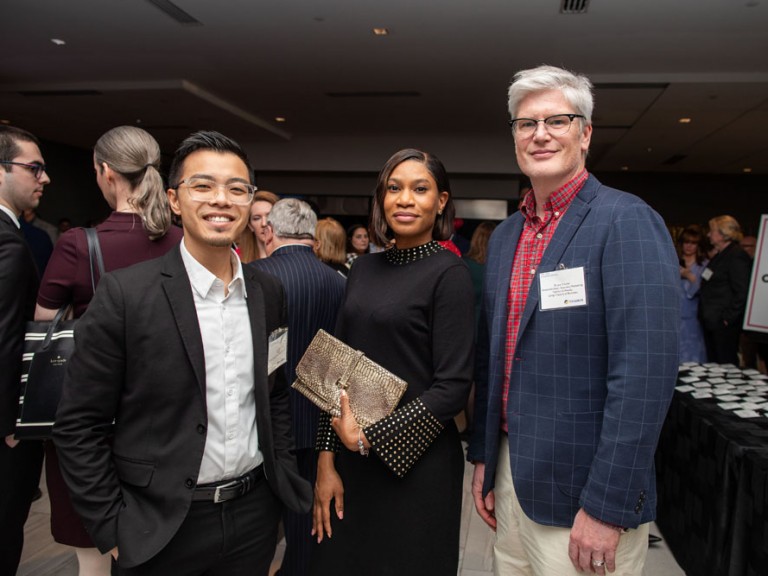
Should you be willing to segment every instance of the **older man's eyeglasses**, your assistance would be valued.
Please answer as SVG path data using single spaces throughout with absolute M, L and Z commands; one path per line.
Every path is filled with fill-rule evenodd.
M 185 185 L 189 193 L 191 199 L 198 202 L 207 202 L 217 197 L 219 190 L 223 190 L 228 201 L 236 205 L 246 205 L 250 204 L 258 187 L 246 183 L 237 181 L 221 184 L 213 180 L 204 178 L 191 178 L 180 181 L 175 188 Z
M 47 172 L 47 168 L 46 165 L 38 162 L 26 163 L 17 162 L 11 161 L 0 161 L 0 164 L 13 165 L 20 166 L 25 168 L 31 171 L 36 179 L 40 178 L 44 172 Z
M 541 119 L 523 118 L 516 118 L 508 121 L 514 136 L 521 137 L 529 137 L 535 133 L 539 123 L 543 123 L 547 131 L 552 135 L 558 136 L 566 134 L 569 130 L 572 123 L 575 118 L 585 119 L 585 116 L 578 114 L 558 114 Z

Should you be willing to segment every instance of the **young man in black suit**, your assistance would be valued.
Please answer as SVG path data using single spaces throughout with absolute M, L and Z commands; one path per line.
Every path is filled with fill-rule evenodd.
M 297 473 L 291 434 L 288 390 L 275 337 L 286 324 L 283 288 L 275 278 L 254 270 L 244 271 L 231 246 L 246 225 L 254 190 L 247 156 L 235 142 L 216 132 L 197 132 L 182 143 L 171 165 L 168 196 L 172 210 L 183 220 L 184 238 L 180 246 L 161 258 L 103 276 L 92 304 L 76 328 L 76 352 L 72 360 L 53 432 L 62 467 L 74 504 L 100 551 L 112 553 L 120 575 L 267 575 L 273 555 L 282 503 L 301 512 L 311 505 L 311 487 Z
M 50 182 L 40 150 L 38 140 L 29 132 L 10 126 L 0 126 L 0 368 L 0 430 L 3 440 L 0 444 L 0 530 L 4 536 L 0 540 L 0 574 L 16 574 L 23 545 L 23 530 L 33 496 L 38 488 L 43 455 L 41 441 L 17 441 L 13 436 L 18 409 L 25 322 L 33 319 L 35 301 L 39 280 L 32 255 L 20 229 L 20 215 L 25 209 L 34 208 L 38 205 L 44 186 Z

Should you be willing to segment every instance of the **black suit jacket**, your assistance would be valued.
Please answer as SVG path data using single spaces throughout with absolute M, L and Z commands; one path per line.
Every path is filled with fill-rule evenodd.
M 14 431 L 18 410 L 23 344 L 26 321 L 33 319 L 36 297 L 39 281 L 32 255 L 22 233 L 8 215 L 0 209 L 0 440 Z
M 254 267 L 276 276 L 284 286 L 288 303 L 288 353 L 285 371 L 289 383 L 294 382 L 296 366 L 319 329 L 323 329 L 332 334 L 335 328 L 337 314 L 343 298 L 346 282 L 344 277 L 317 259 L 310 246 L 288 245 L 276 249 L 269 258 L 254 261 L 245 268 Z M 291 389 L 291 408 L 294 438 L 298 449 L 314 448 L 316 439 L 319 416 L 319 409 L 301 394 Z
M 163 257 L 105 275 L 75 332 L 76 352 L 70 363 L 53 433 L 61 465 L 74 505 L 99 549 L 105 552 L 118 545 L 122 566 L 133 567 L 150 559 L 169 542 L 188 513 L 204 449 L 207 425 L 204 351 L 191 287 L 178 246 Z M 311 504 L 311 486 L 298 475 L 292 449 L 288 388 L 281 369 L 267 377 L 268 334 L 286 323 L 283 289 L 276 279 L 252 269 L 245 271 L 248 308 L 253 338 L 258 439 L 264 458 L 265 475 L 274 493 L 290 508 L 305 512 Z M 113 444 L 107 440 L 115 419 Z
M 712 272 L 708 280 L 702 276 L 700 292 L 699 314 L 703 325 L 705 329 L 713 331 L 724 328 L 724 322 L 728 322 L 729 326 L 741 326 L 747 301 L 752 264 L 751 260 L 738 244 L 731 243 L 708 263 L 707 268 Z

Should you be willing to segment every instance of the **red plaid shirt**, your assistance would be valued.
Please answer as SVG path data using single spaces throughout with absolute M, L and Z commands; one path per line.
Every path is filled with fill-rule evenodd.
M 520 322 L 528 294 L 541 259 L 554 234 L 560 220 L 588 178 L 588 172 L 584 170 L 552 194 L 544 206 L 545 217 L 541 220 L 536 214 L 536 205 L 533 191 L 528 193 L 521 208 L 525 221 L 517 246 L 510 277 L 508 297 L 508 318 L 506 332 L 505 369 L 502 396 L 502 429 L 507 432 L 507 422 L 506 417 L 511 371 Z

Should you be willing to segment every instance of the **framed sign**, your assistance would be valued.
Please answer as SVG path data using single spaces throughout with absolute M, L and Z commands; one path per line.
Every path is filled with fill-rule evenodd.
M 755 257 L 752 272 L 743 329 L 748 330 L 768 333 L 768 214 L 763 214 L 761 218 L 757 239 Z

